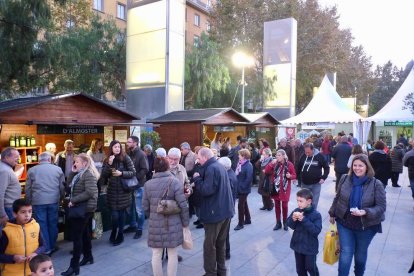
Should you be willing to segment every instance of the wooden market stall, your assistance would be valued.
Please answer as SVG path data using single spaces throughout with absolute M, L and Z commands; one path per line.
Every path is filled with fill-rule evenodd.
M 132 121 L 140 119 L 133 114 L 127 112 L 91 96 L 80 93 L 70 93 L 68 94 L 56 94 L 34 97 L 21 98 L 0 102 L 0 150 L 6 147 L 13 146 L 17 148 L 20 154 L 20 161 L 24 168 L 23 174 L 20 178 L 23 196 L 27 170 L 37 164 L 38 154 L 45 150 L 44 145 L 49 142 L 57 144 L 57 153 L 64 150 L 63 144 L 66 139 L 74 140 L 75 150 L 87 150 L 94 138 L 101 138 L 106 147 L 114 138 L 124 143 L 130 134 L 130 126 L 135 125 Z
M 258 113 L 241 113 L 241 115 L 248 119 L 252 124 L 248 126 L 248 138 L 251 139 L 258 140 L 262 138 L 268 141 L 271 148 L 275 148 L 275 137 L 277 137 L 278 129 L 277 125 L 280 124 L 278 120 L 268 112 L 262 112 Z
M 242 116 L 235 110 L 231 108 L 213 108 L 209 109 L 196 109 L 171 112 L 149 121 L 160 126 L 154 129 L 158 132 L 161 138 L 161 143 L 166 150 L 172 147 L 178 147 L 184 141 L 188 142 L 192 148 L 199 145 L 208 144 L 212 141 L 216 132 L 221 132 L 223 137 L 230 137 L 233 147 L 236 143 L 236 137 L 240 135 L 246 138 L 247 134 L 247 128 L 250 123 L 249 120 Z

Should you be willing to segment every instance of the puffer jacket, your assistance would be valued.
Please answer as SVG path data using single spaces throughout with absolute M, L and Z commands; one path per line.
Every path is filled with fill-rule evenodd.
M 143 208 L 147 216 L 149 216 L 149 225 L 148 246 L 152 248 L 175 248 L 183 243 L 183 227 L 187 227 L 189 223 L 189 216 L 187 200 L 185 198 L 182 184 L 175 178 L 171 172 L 167 171 L 168 172 L 159 172 L 154 174 L 152 179 L 146 182 L 144 186 L 143 203 L 142 201 Z M 158 203 L 163 196 L 169 185 L 171 185 L 166 199 L 175 199 L 182 210 L 180 214 L 165 216 L 156 212 Z
M 364 228 L 380 224 L 384 220 L 386 208 L 386 197 L 384 187 L 380 181 L 373 177 L 368 179 L 366 183 L 363 186 L 363 190 L 361 204 L 361 209 L 366 210 L 366 215 L 361 217 L 361 221 Z M 338 186 L 338 191 L 329 210 L 329 216 L 344 219 L 346 213 L 349 209 L 349 201 L 353 184 L 351 178 L 347 175 L 343 175 Z
M 402 162 L 404 155 L 404 149 L 400 146 L 398 145 L 393 148 L 393 149 L 390 153 L 390 155 L 392 163 L 392 172 L 396 172 L 401 173 L 403 172 L 403 162 Z
M 111 210 L 123 210 L 129 207 L 131 203 L 131 192 L 125 192 L 122 186 L 121 178 L 130 178 L 135 177 L 136 173 L 133 163 L 130 157 L 125 154 L 123 162 L 115 159 L 112 165 L 110 165 L 105 161 L 102 171 L 101 178 L 103 179 L 102 182 L 108 185 L 107 192 L 107 204 Z M 112 176 L 112 168 L 122 171 L 122 176 Z
M 78 180 L 75 184 L 71 196 L 71 202 L 75 204 L 75 205 L 79 203 L 87 201 L 86 212 L 94 212 L 97 207 L 98 194 L 97 179 L 89 170 L 85 170 Z M 72 178 L 78 173 L 71 173 L 68 178 L 68 183 L 72 184 Z
M 316 255 L 318 252 L 318 236 L 321 231 L 322 227 L 322 221 L 321 214 L 311 206 L 310 208 L 301 210 L 302 209 L 297 208 L 292 212 L 288 218 L 287 223 L 290 228 L 294 230 L 290 244 L 290 248 L 296 252 L 307 255 Z M 292 216 L 294 212 L 302 212 L 304 215 L 304 219 L 301 221 L 293 221 Z
M 239 173 L 237 174 L 238 190 L 237 189 L 238 194 L 249 194 L 251 191 L 251 187 L 253 179 L 253 166 L 249 160 L 247 160 L 242 166 L 241 164 L 241 169 Z

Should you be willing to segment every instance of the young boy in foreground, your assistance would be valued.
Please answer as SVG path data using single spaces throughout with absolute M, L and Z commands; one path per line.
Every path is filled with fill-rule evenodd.
M 320 213 L 312 207 L 312 203 L 313 195 L 311 191 L 305 188 L 298 191 L 297 194 L 297 198 L 298 208 L 295 209 L 288 218 L 287 223 L 290 228 L 294 230 L 291 241 L 290 246 L 295 252 L 296 268 L 297 274 L 301 276 L 306 275 L 317 276 L 319 273 L 316 263 L 316 257 L 318 253 L 318 236 L 322 228 L 322 221 Z
M 27 276 L 31 274 L 29 266 L 29 261 L 38 254 L 44 252 L 44 244 L 40 234 L 40 226 L 32 217 L 32 207 L 28 202 L 23 199 L 18 199 L 13 204 L 13 214 L 15 218 L 8 222 L 4 228 L 0 240 L 0 263 L 2 263 L 1 270 L 1 276 L 8 276 L 23 275 Z
M 53 265 L 51 259 L 48 255 L 44 254 L 41 254 L 36 256 L 30 260 L 29 264 L 31 271 L 32 271 L 31 276 L 54 276 L 54 270 Z

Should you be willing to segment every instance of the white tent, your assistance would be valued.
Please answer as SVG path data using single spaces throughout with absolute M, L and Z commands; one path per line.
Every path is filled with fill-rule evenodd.
M 360 115 L 347 107 L 345 103 L 338 94 L 329 80 L 327 76 L 325 76 L 316 94 L 308 105 L 300 114 L 280 122 L 284 126 L 288 126 L 305 123 L 312 122 L 320 123 L 324 122 L 339 123 L 343 123 L 356 122 L 362 119 Z
M 400 121 L 398 122 L 410 121 L 410 122 L 414 121 L 414 116 L 409 109 L 403 109 L 404 105 L 404 100 L 409 93 L 414 93 L 414 65 L 409 74 L 404 82 L 396 93 L 386 105 L 379 111 L 374 115 L 363 120 L 370 122 L 393 121 Z

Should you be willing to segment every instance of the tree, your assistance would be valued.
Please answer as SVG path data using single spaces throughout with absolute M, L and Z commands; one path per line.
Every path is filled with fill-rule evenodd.
M 372 88 L 369 71 L 371 66 L 370 59 L 366 57 L 362 47 L 352 47 L 352 36 L 350 30 L 343 30 L 339 28 L 338 16 L 336 8 L 321 8 L 316 0 L 303 1 L 299 0 L 266 0 L 260 1 L 238 0 L 219 1 L 213 14 L 212 27 L 212 39 L 218 42 L 223 57 L 229 58 L 234 51 L 240 48 L 245 49 L 256 58 L 255 72 L 245 76 L 255 89 L 248 97 L 262 98 L 268 88 L 260 87 L 259 83 L 263 81 L 263 32 L 264 22 L 291 17 L 295 18 L 298 23 L 297 58 L 297 86 L 296 95 L 298 112 L 302 110 L 312 98 L 312 91 L 314 87 L 319 85 L 324 74 L 330 72 L 338 72 L 338 79 L 351 79 L 338 86 L 340 94 L 347 95 L 354 91 L 354 87 L 358 86 L 359 90 L 369 93 Z
M 38 43 L 38 38 L 42 32 L 49 26 L 50 21 L 50 10 L 46 0 L 32 0 L 28 1 L 22 0 L 9 1 L 0 1 L 0 89 L 2 98 L 14 97 L 19 91 L 28 90 L 35 86 L 44 84 L 43 76 L 48 72 L 48 62 L 45 58 L 40 43 Z
M 224 93 L 229 82 L 230 82 L 229 71 L 223 60 L 220 56 L 218 51 L 218 47 L 216 43 L 210 40 L 206 34 L 202 33 L 198 45 L 192 47 L 191 51 L 187 51 L 185 65 L 185 104 L 186 108 L 198 108 L 210 106 L 215 93 Z
M 414 92 L 412 92 L 408 94 L 403 101 L 404 102 L 404 106 L 403 109 L 408 109 L 414 116 Z
M 50 34 L 48 38 L 48 50 L 52 65 L 53 71 L 50 76 L 50 92 L 56 92 L 77 91 L 87 93 L 101 98 L 105 93 L 110 92 L 117 98 L 123 95 L 125 91 L 126 61 L 126 48 L 125 33 L 119 30 L 113 21 L 109 20 L 103 20 L 96 16 L 92 17 L 89 25 L 83 26 L 75 26 L 66 30 L 65 32 Z

